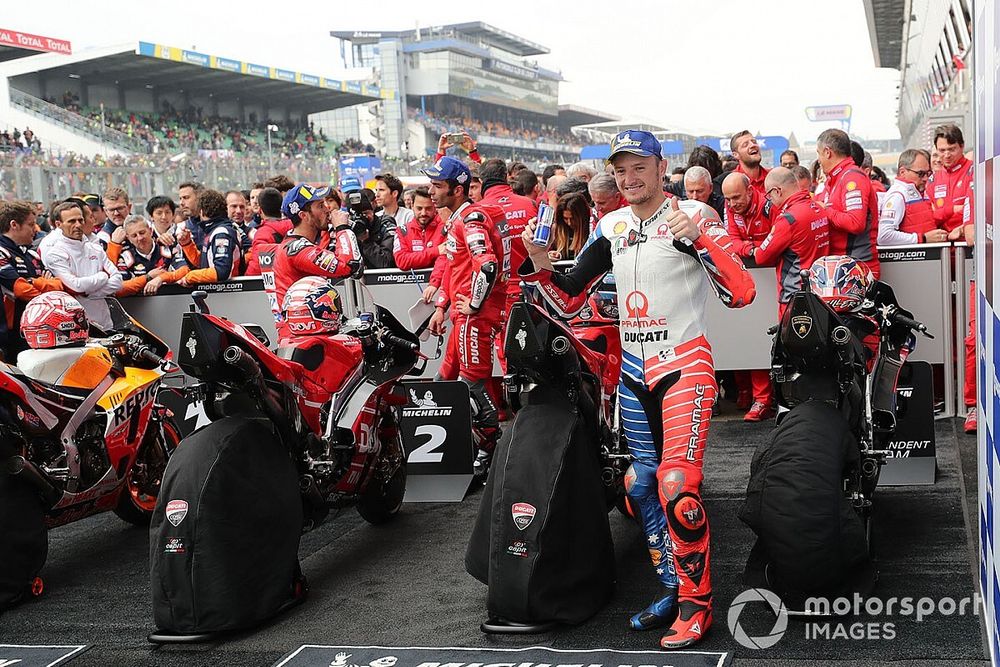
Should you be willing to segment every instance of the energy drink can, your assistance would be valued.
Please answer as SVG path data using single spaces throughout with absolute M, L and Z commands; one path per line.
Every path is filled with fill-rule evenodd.
M 548 248 L 551 238 L 551 234 L 555 211 L 549 204 L 541 203 L 539 206 L 535 230 L 532 243 L 538 247 Z

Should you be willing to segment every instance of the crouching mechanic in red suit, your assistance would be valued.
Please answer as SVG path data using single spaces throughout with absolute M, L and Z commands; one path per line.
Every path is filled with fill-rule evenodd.
M 473 204 L 468 202 L 467 188 L 471 180 L 471 172 L 460 160 L 442 156 L 434 166 L 423 171 L 430 179 L 431 198 L 437 206 L 446 206 L 454 212 L 449 221 L 445 256 L 439 260 L 447 262 L 434 314 L 429 323 L 431 333 L 443 336 L 445 311 L 451 306 L 452 327 L 447 347 L 455 352 L 446 358 L 439 372 L 441 378 L 453 378 L 455 369 L 450 367 L 457 361 L 457 377 L 469 385 L 473 406 L 473 425 L 479 440 L 474 472 L 479 477 L 486 474 L 500 431 L 497 408 L 487 389 L 487 382 L 493 375 L 493 340 L 500 328 L 506 298 L 510 259 L 506 220 L 502 207 L 484 202 Z
M 652 561 L 664 589 L 649 607 L 630 618 L 631 628 L 642 630 L 671 624 L 660 643 L 663 648 L 679 648 L 698 641 L 712 624 L 712 590 L 710 577 L 709 526 L 700 495 L 704 448 L 717 389 L 710 346 L 705 337 L 705 305 L 711 290 L 729 307 L 741 307 L 754 300 L 754 282 L 740 260 L 730 251 L 728 235 L 715 210 L 701 202 L 666 200 L 661 186 L 667 164 L 661 157 L 659 141 L 649 132 L 633 130 L 620 133 L 612 140 L 610 160 L 617 183 L 630 206 L 605 215 L 591 234 L 573 269 L 565 274 L 554 272 L 545 249 L 531 244 L 535 223 L 531 222 L 522 237 L 530 258 L 519 270 L 525 284 L 535 287 L 554 310 L 567 317 L 581 309 L 606 272 L 614 272 L 619 303 L 624 306 L 620 322 L 623 352 L 620 392 L 624 431 L 633 461 L 626 477 L 626 491 L 643 524 Z
M 274 303 L 281 305 L 289 288 L 300 279 L 307 276 L 317 276 L 331 278 L 343 278 L 362 275 L 363 267 L 360 251 L 347 214 L 340 211 L 334 212 L 335 220 L 334 236 L 329 240 L 330 222 L 324 200 L 329 191 L 328 186 L 316 189 L 302 183 L 287 192 L 282 203 L 282 214 L 293 222 L 293 228 L 274 250 Z M 292 333 L 284 317 L 276 318 L 276 325 L 279 341 Z M 264 245 L 258 251 L 268 251 L 271 247 Z M 328 240 L 331 249 L 324 248 Z

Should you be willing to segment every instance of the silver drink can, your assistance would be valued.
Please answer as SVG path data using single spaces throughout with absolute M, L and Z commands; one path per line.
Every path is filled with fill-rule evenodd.
M 545 248 L 549 246 L 555 211 L 549 204 L 540 203 L 538 212 L 535 231 L 533 236 L 532 243 L 537 246 Z

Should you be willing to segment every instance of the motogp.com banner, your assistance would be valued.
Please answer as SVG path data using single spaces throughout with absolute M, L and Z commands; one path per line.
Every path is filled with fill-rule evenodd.
M 68 55 L 72 55 L 71 42 L 63 40 L 0 28 L 0 45 L 16 47 L 39 51 L 60 53 Z

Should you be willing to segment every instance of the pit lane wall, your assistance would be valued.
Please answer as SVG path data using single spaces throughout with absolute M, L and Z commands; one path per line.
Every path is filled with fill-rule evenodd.
M 920 338 L 911 359 L 925 361 L 940 368 L 944 378 L 943 394 L 936 397 L 944 403 L 942 417 L 956 414 L 956 389 L 961 386 L 954 360 L 963 339 L 954 332 L 966 330 L 964 316 L 956 322 L 955 313 L 965 313 L 965 308 L 953 306 L 953 291 L 959 295 L 968 293 L 952 286 L 965 284 L 965 248 L 945 243 L 886 248 L 880 251 L 883 280 L 892 286 L 901 305 L 910 310 L 936 337 L 932 339 Z M 717 299 L 709 297 L 706 313 L 707 334 L 712 347 L 717 370 L 748 370 L 770 368 L 771 339 L 765 333 L 777 320 L 776 276 L 774 268 L 750 268 L 758 293 L 752 305 L 736 310 L 728 309 Z M 407 312 L 420 297 L 430 275 L 430 270 L 405 272 L 395 269 L 366 270 L 363 282 L 349 280 L 340 288 L 345 314 L 349 317 L 378 303 L 394 314 L 403 325 L 413 329 Z M 240 323 L 259 323 L 275 342 L 273 319 L 260 277 L 251 277 L 205 286 L 211 311 Z M 192 305 L 189 290 L 167 285 L 154 297 L 131 297 L 123 300 L 123 305 L 133 316 L 157 334 L 174 350 L 179 349 L 180 315 Z M 432 337 L 422 343 L 422 351 L 429 356 L 435 356 L 436 339 Z M 434 377 L 441 360 L 431 360 L 422 377 Z M 495 375 L 500 375 L 499 367 L 494 365 Z
M 967 148 L 973 136 L 976 167 L 975 188 L 975 235 L 979 251 L 975 253 L 977 326 L 978 406 L 979 411 L 978 444 L 978 476 L 980 547 L 978 576 L 984 608 L 984 620 L 993 665 L 1000 665 L 1000 626 L 997 621 L 1000 610 L 1000 578 L 996 553 L 1000 540 L 1000 523 L 994 491 L 1000 483 L 997 442 L 1000 431 L 1000 321 L 998 316 L 996 267 L 1000 250 L 994 242 L 995 206 L 998 200 L 995 173 L 1000 167 L 1000 125 L 997 120 L 1000 108 L 1000 14 L 995 0 L 975 0 L 974 11 L 973 61 L 975 132 L 966 132 Z

